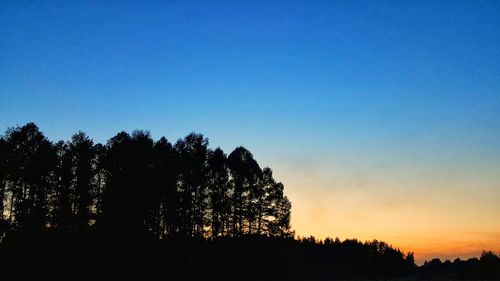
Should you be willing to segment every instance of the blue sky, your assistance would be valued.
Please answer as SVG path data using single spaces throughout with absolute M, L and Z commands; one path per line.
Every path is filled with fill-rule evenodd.
M 352 218 L 340 215 L 335 205 L 346 208 L 359 204 L 372 204 L 383 196 L 386 208 L 409 198 L 424 198 L 425 203 L 410 204 L 416 213 L 423 208 L 437 210 L 446 202 L 460 215 L 460 207 L 452 205 L 468 197 L 472 208 L 486 206 L 479 216 L 490 218 L 481 225 L 470 224 L 489 233 L 500 233 L 500 207 L 493 207 L 500 198 L 500 4 L 496 1 L 114 1 L 89 1 L 85 3 L 62 1 L 1 1 L 0 6 L 0 129 L 34 120 L 52 140 L 67 139 L 76 131 L 83 130 L 100 143 L 121 130 L 149 129 L 155 138 L 164 135 L 173 141 L 192 131 L 202 132 L 210 138 L 212 146 L 221 146 L 227 153 L 239 144 L 248 147 L 262 165 L 270 165 L 279 179 L 285 183 L 294 204 L 294 224 L 299 234 L 334 235 L 372 238 L 377 235 L 405 245 L 404 233 L 397 237 L 386 236 L 399 221 L 382 218 L 392 222 L 374 233 L 352 225 Z M 310 211 L 313 205 L 321 206 L 322 219 L 313 227 L 306 221 L 314 221 L 318 214 Z M 444 198 L 433 203 L 426 194 L 437 193 Z M 379 225 L 380 220 L 370 219 L 365 225 Z M 458 222 L 441 231 L 458 228 Z M 305 194 L 316 194 L 308 202 Z M 498 238 L 492 242 L 500 251 Z M 353 198 L 342 203 L 338 198 Z

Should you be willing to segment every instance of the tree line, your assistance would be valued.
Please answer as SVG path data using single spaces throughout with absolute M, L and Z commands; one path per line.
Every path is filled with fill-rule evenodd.
M 438 258 L 435 258 L 429 261 L 425 261 L 423 265 L 419 269 L 419 274 L 422 278 L 429 279 L 438 276 L 442 278 L 453 279 L 453 278 L 466 280 L 469 279 L 496 280 L 500 280 L 500 255 L 497 255 L 491 251 L 483 251 L 479 258 L 474 257 L 464 260 L 457 258 L 452 261 L 448 260 L 442 261 Z
M 164 137 L 155 141 L 147 131 L 121 132 L 109 139 L 106 144 L 95 143 L 83 132 L 75 133 L 69 141 L 51 142 L 33 122 L 8 129 L 0 139 L 0 279 L 13 280 L 287 280 L 381 279 L 400 277 L 431 278 L 500 278 L 500 257 L 485 251 L 481 258 L 442 263 L 437 258 L 417 268 L 413 253 L 404 253 L 382 241 L 368 241 L 306 238 L 295 237 L 290 225 L 291 203 L 285 195 L 283 184 L 275 180 L 271 168 L 261 168 L 250 151 L 240 146 L 227 155 L 219 148 L 211 149 L 207 138 L 200 134 L 192 133 L 172 144 Z
M 51 142 L 33 122 L 20 126 L 9 128 L 0 139 L 0 239 L 12 231 L 40 232 L 47 229 L 64 232 L 82 232 L 93 229 L 124 237 L 145 235 L 159 239 L 170 237 L 195 237 L 212 238 L 251 235 L 277 237 L 294 236 L 290 226 L 291 203 L 285 195 L 283 184 L 276 181 L 270 168 L 261 168 L 249 150 L 239 146 L 227 156 L 221 148 L 210 149 L 208 139 L 201 134 L 192 133 L 174 143 L 169 142 L 164 136 L 155 142 L 147 131 L 137 130 L 131 133 L 120 132 L 103 144 L 96 143 L 82 131 L 74 134 L 69 141 Z

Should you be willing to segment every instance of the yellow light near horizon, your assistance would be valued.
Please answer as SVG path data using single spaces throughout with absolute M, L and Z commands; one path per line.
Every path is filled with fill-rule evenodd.
M 483 250 L 490 250 L 500 254 L 500 189 L 487 178 L 448 182 L 440 178 L 428 180 L 415 177 L 397 178 L 398 174 L 392 178 L 379 176 L 370 178 L 359 177 L 355 174 L 349 178 L 347 169 L 325 175 L 325 170 L 320 173 L 291 171 L 284 165 L 277 177 L 285 183 L 286 191 L 292 202 L 292 226 L 300 236 L 312 235 L 320 239 L 328 237 L 344 239 L 355 238 L 364 241 L 376 239 L 386 242 L 406 252 L 414 252 L 418 264 L 435 257 L 443 259 L 466 258 L 480 255 Z

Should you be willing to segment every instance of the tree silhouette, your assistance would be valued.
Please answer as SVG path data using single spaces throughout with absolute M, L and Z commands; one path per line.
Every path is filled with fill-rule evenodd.
M 8 164 L 7 160 L 8 144 L 4 139 L 5 138 L 0 138 L 0 241 L 3 238 L 5 233 L 8 229 L 8 223 L 5 217 L 5 210 L 4 205 L 5 207 L 6 194 L 7 178 L 8 174 L 7 172 Z
M 33 122 L 23 126 L 9 129 L 0 142 L 1 175 L 1 219 L 18 229 L 34 227 L 40 230 L 51 228 L 64 232 L 81 232 L 91 226 L 95 226 L 112 236 L 126 237 L 150 235 L 159 239 L 170 237 L 234 237 L 246 235 L 271 236 L 290 236 L 290 203 L 283 193 L 283 185 L 274 181 L 270 167 L 262 170 L 250 151 L 240 146 L 227 157 L 220 148 L 211 151 L 208 146 L 208 139 L 200 134 L 192 133 L 172 145 L 164 137 L 155 142 L 147 131 L 121 132 L 109 140 L 106 145 L 96 144 L 83 132 L 74 133 L 69 142 L 61 141 L 54 144 L 48 140 Z
M 73 135 L 70 141 L 50 142 L 33 122 L 23 126 L 11 128 L 0 139 L 0 264 L 8 270 L 2 271 L 2 280 L 67 279 L 93 280 L 97 279 L 206 280 L 327 280 L 343 278 L 388 278 L 413 275 L 418 277 L 447 276 L 469 278 L 500 278 L 500 258 L 492 252 L 484 252 L 479 259 L 447 261 L 433 260 L 417 269 L 413 253 L 403 254 L 400 250 L 380 241 L 361 242 L 355 239 L 344 240 L 327 238 L 323 241 L 312 237 L 295 239 L 290 225 L 291 203 L 285 194 L 283 184 L 275 180 L 271 167 L 261 168 L 250 151 L 243 147 L 237 147 L 227 156 L 221 148 L 210 149 L 208 139 L 200 134 L 192 133 L 172 145 L 164 136 L 155 142 L 148 131 L 120 132 L 103 144 L 95 144 L 83 131 Z
M 104 162 L 104 168 L 107 172 L 107 181 L 103 196 L 103 201 L 102 214 L 105 227 L 115 235 L 120 235 L 125 237 L 142 236 L 145 230 L 145 222 L 149 207 L 148 204 L 149 200 L 152 195 L 153 183 L 154 160 L 153 153 L 153 141 L 148 132 L 140 131 L 134 131 L 132 135 L 122 132 L 109 140 L 107 146 L 107 150 Z
M 156 228 L 158 229 L 158 233 L 154 233 L 156 237 L 161 238 L 172 236 L 177 232 L 178 226 L 179 224 L 177 192 L 177 170 L 176 161 L 177 155 L 171 144 L 164 136 L 154 144 L 154 148 L 156 155 L 155 163 L 156 163 L 154 175 L 154 184 L 157 197 L 156 205 L 158 219 Z
M 64 232 L 70 231 L 72 229 L 73 219 L 72 204 L 71 199 L 73 175 L 72 172 L 72 159 L 69 145 L 63 141 L 59 141 L 55 146 L 58 160 L 55 169 L 55 173 L 54 204 L 52 214 L 52 226 Z
M 10 175 L 11 182 L 9 186 L 10 190 L 9 219 L 17 228 L 27 228 L 33 230 L 41 230 L 47 225 L 48 211 L 48 195 L 52 187 L 50 184 L 50 178 L 56 163 L 56 155 L 55 150 L 52 145 L 39 130 L 37 126 L 33 123 L 29 123 L 21 127 L 12 128 L 8 130 L 5 138 L 10 147 L 10 152 L 7 158 L 8 168 Z
M 230 194 L 229 171 L 227 165 L 227 158 L 222 149 L 218 148 L 209 152 L 208 163 L 209 169 L 208 184 L 209 198 L 211 214 L 211 234 L 212 238 L 227 235 L 230 216 Z
M 74 196 L 73 211 L 75 215 L 75 222 L 74 226 L 76 230 L 81 230 L 88 226 L 90 219 L 90 215 L 92 199 L 92 187 L 91 185 L 93 178 L 95 163 L 93 162 L 95 158 L 94 145 L 92 140 L 82 132 L 76 133 L 78 134 L 73 135 L 69 147 L 72 159 L 72 167 L 74 180 Z
M 233 216 L 232 221 L 233 227 L 232 231 L 234 236 L 240 236 L 244 234 L 244 224 L 247 223 L 247 233 L 252 234 L 252 224 L 255 219 L 254 204 L 253 200 L 255 195 L 255 188 L 257 188 L 258 179 L 261 175 L 262 172 L 258 164 L 254 159 L 252 154 L 248 150 L 243 147 L 237 147 L 228 157 L 228 166 L 231 172 L 232 183 L 234 187 L 232 199 L 233 207 Z
M 207 196 L 207 188 L 206 179 L 208 170 L 207 165 L 208 139 L 199 134 L 191 133 L 183 139 L 177 141 L 175 148 L 181 160 L 177 162 L 179 170 L 177 185 L 177 190 L 179 194 L 180 203 L 179 210 L 181 225 L 180 230 L 180 234 L 184 236 L 195 237 L 200 237 L 204 235 L 206 220 Z

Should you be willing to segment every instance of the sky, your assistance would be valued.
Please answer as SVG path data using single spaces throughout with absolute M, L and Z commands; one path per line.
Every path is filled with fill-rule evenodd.
M 484 250 L 500 251 L 500 1 L 104 1 L 0 1 L 0 130 L 34 121 L 51 140 L 67 139 L 78 130 L 86 131 L 96 142 L 104 142 L 121 130 L 148 129 L 154 138 L 164 136 L 173 141 L 193 131 L 202 133 L 210 139 L 211 148 L 219 146 L 227 153 L 241 144 L 249 149 L 261 165 L 271 167 L 277 180 L 282 181 L 292 202 L 292 225 L 299 236 L 333 237 L 383 240 L 405 251 L 414 251 L 418 262 L 434 257 L 447 258 L 478 256 Z

